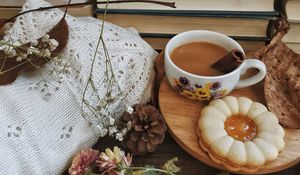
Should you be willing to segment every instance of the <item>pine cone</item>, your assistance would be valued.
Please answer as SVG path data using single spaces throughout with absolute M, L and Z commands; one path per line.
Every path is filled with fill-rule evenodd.
M 123 142 L 126 147 L 130 150 L 132 154 L 139 155 L 143 155 L 149 152 L 154 152 L 159 144 L 163 142 L 165 134 L 167 127 L 165 121 L 162 116 L 156 108 L 150 105 L 135 105 L 134 110 L 132 114 L 125 112 L 123 115 L 123 119 L 127 122 L 131 122 L 131 129 L 125 138 L 124 142 Z

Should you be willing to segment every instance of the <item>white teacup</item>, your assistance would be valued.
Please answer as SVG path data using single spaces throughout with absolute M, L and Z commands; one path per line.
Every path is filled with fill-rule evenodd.
M 179 46 L 189 43 L 194 42 L 199 42 L 203 41 L 212 43 L 223 47 L 229 52 L 234 49 L 237 49 L 244 53 L 242 47 L 235 41 L 226 35 L 210 31 L 202 30 L 194 30 L 181 33 L 172 38 L 167 44 L 165 50 L 164 56 L 165 68 L 166 75 L 171 86 L 175 89 L 181 94 L 191 99 L 200 100 L 211 100 L 216 98 L 220 98 L 228 94 L 234 89 L 247 87 L 255 84 L 261 81 L 265 77 L 266 73 L 266 67 L 264 63 L 256 59 L 247 59 L 238 67 L 231 72 L 223 75 L 217 76 L 201 76 L 189 73 L 181 69 L 174 64 L 171 59 L 170 56 L 173 50 Z M 255 75 L 246 79 L 240 80 L 241 75 L 242 75 L 250 68 L 256 68 L 260 71 Z

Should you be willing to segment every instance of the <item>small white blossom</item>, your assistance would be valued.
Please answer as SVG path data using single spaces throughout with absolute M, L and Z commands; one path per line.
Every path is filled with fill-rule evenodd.
M 23 53 L 21 53 L 20 56 L 22 59 L 26 59 L 28 55 Z
M 109 123 L 110 125 L 114 125 L 115 124 L 115 120 L 111 117 L 109 119 Z
M 46 49 L 42 51 L 42 56 L 45 58 L 51 58 L 51 51 L 48 49 Z
M 36 47 L 30 46 L 27 50 L 27 54 L 29 55 L 34 54 L 39 55 L 40 53 L 40 52 Z
M 124 140 L 123 139 L 123 137 L 121 133 L 117 133 L 116 135 L 116 139 L 120 141 Z
M 5 34 L 9 34 L 10 29 L 12 28 L 12 24 L 11 23 L 7 23 L 3 26 L 4 32 Z
M 126 135 L 128 131 L 127 128 L 125 128 L 121 130 L 121 133 L 124 137 Z
M 18 56 L 16 59 L 17 62 L 20 62 L 24 59 L 20 56 Z
M 131 106 L 128 106 L 126 111 L 130 114 L 132 114 L 134 110 Z
M 13 43 L 14 46 L 21 46 L 23 44 L 19 41 L 15 41 L 17 42 Z
M 42 42 L 48 42 L 50 37 L 48 34 L 44 35 L 42 38 Z
M 12 57 L 16 56 L 17 53 L 15 49 L 11 46 L 5 45 L 3 49 L 4 53 L 8 55 L 8 57 Z
M 131 121 L 127 122 L 127 129 L 130 130 L 132 125 Z
M 31 46 L 37 46 L 38 45 L 38 41 L 37 40 L 33 40 L 31 43 Z
M 51 52 L 52 51 L 56 49 L 59 45 L 59 43 L 54 39 L 50 39 L 48 43 L 50 47 Z
M 110 136 L 111 136 L 118 131 L 116 126 L 112 126 L 114 127 L 109 127 L 108 131 Z
M 100 100 L 98 103 L 97 107 L 100 109 L 104 108 L 107 104 L 108 103 L 104 100 Z

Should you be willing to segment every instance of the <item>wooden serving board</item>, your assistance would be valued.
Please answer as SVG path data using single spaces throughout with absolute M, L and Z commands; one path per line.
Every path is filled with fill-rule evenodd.
M 181 147 L 191 155 L 202 162 L 210 166 L 214 167 L 218 169 L 226 170 L 223 166 L 215 163 L 208 157 L 207 153 L 200 149 L 198 142 L 198 138 L 196 133 L 197 123 L 200 116 L 201 109 L 208 104 L 190 100 L 182 96 L 174 90 L 169 84 L 165 77 L 161 84 L 159 94 L 159 103 L 160 109 L 167 123 L 170 132 L 172 136 Z M 288 168 L 300 162 L 300 129 L 294 130 L 285 129 L 285 141 L 286 145 L 283 151 L 279 155 L 278 159 L 265 165 L 264 167 L 254 174 L 263 174 L 275 172 Z M 229 95 L 238 96 L 244 96 L 256 101 L 260 102 L 265 104 L 263 90 L 263 83 L 261 83 L 250 87 L 237 90 L 235 90 Z M 233 172 L 236 173 L 246 174 L 246 172 Z

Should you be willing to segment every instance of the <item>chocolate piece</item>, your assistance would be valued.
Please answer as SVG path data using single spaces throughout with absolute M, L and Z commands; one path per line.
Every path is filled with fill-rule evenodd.
M 213 68 L 223 73 L 228 73 L 232 71 L 238 67 L 239 65 L 243 63 L 244 59 L 244 55 L 240 50 L 234 49 L 222 58 L 213 64 L 212 65 Z

